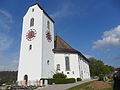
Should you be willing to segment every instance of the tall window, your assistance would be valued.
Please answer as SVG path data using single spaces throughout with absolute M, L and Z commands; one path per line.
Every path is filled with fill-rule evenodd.
M 70 71 L 70 64 L 69 57 L 65 57 L 65 63 L 66 71 Z
M 51 22 L 47 21 L 47 28 L 50 29 L 50 23 Z
M 47 60 L 47 61 L 48 66 L 50 61 L 48 60 Z
M 33 26 L 34 26 L 34 18 L 31 18 L 30 23 L 30 27 Z
M 29 50 L 33 49 L 32 48 L 32 45 L 29 45 Z
M 33 7 L 32 12 L 34 12 L 34 8 Z
M 57 64 L 57 71 L 60 71 L 60 64 Z

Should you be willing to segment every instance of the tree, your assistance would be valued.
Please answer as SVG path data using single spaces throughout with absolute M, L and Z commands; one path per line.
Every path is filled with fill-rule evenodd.
M 105 76 L 110 74 L 114 72 L 114 68 L 111 66 L 106 65 L 102 62 L 104 61 L 99 60 L 96 60 L 95 58 L 89 58 L 90 63 L 89 63 L 91 75 L 91 77 L 96 76 L 101 76 L 101 75 Z
M 12 84 L 12 83 L 16 82 L 17 78 L 17 71 L 1 71 L 0 74 L 0 85 L 2 85 L 4 83 L 8 84 Z

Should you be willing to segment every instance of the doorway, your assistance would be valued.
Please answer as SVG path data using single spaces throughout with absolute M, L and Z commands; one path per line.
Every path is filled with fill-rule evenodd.
M 25 86 L 26 85 L 27 87 L 28 79 L 28 75 L 24 75 Z

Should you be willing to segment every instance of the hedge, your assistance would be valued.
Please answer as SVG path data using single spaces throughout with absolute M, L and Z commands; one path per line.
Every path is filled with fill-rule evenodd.
M 67 76 L 65 74 L 61 73 L 57 73 L 53 75 L 53 78 L 67 78 Z
M 42 79 L 44 83 L 44 80 L 48 80 L 48 84 L 54 84 L 52 83 L 59 84 L 63 84 L 74 83 L 75 82 L 75 78 L 65 78 L 67 79 L 61 78 L 50 78 L 48 79 L 42 78 L 41 81 Z

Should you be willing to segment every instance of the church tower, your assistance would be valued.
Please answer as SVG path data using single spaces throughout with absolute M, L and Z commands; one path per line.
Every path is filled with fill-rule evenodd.
M 54 54 L 52 50 L 54 49 L 54 22 L 48 15 L 39 5 L 40 4 L 35 4 L 31 6 L 30 6 L 27 12 L 23 18 L 23 22 L 22 35 L 21 42 L 20 55 L 18 71 L 18 82 L 23 81 L 29 82 L 27 81 L 33 82 L 37 80 L 40 80 L 40 78 L 52 78 L 54 70 Z

